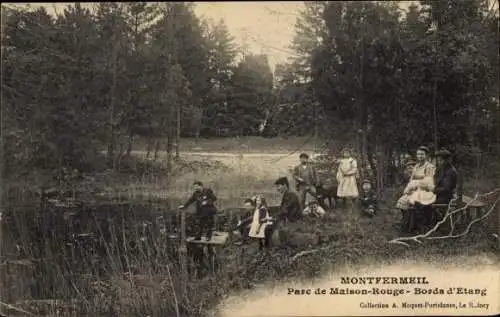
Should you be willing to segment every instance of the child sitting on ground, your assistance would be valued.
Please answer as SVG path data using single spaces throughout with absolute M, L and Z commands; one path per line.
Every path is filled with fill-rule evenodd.
M 377 201 L 375 193 L 369 180 L 365 180 L 363 181 L 362 190 L 359 199 L 363 213 L 371 217 L 376 215 L 377 209 Z
M 319 204 L 317 200 L 311 200 L 306 208 L 304 209 L 303 214 L 305 215 L 309 215 L 315 217 L 320 217 L 324 216 L 326 212 Z

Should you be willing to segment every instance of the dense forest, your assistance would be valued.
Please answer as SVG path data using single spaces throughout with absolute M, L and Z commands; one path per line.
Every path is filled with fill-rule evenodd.
M 174 152 L 182 136 L 202 137 L 254 135 L 268 136 L 319 133 L 324 136 L 350 135 L 360 140 L 361 151 L 368 162 L 376 152 L 390 155 L 390 149 L 407 150 L 424 143 L 436 147 L 446 146 L 460 152 L 500 152 L 500 114 L 498 102 L 498 9 L 485 1 L 425 1 L 410 6 L 407 13 L 395 2 L 313 2 L 306 2 L 297 19 L 295 38 L 291 47 L 295 53 L 289 63 L 277 65 L 273 75 L 266 56 L 246 53 L 238 47 L 223 20 L 216 22 L 196 17 L 192 3 L 100 3 L 90 6 L 72 5 L 54 16 L 43 7 L 36 10 L 2 7 L 2 123 L 4 159 L 4 173 L 65 166 L 86 170 L 103 150 L 107 150 L 108 163 L 114 167 L 131 152 L 136 137 L 146 139 L 152 149 Z

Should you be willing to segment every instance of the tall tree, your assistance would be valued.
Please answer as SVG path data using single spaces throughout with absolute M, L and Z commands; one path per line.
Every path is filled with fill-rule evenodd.
M 204 131 L 210 133 L 214 133 L 214 128 L 211 123 L 216 117 L 220 113 L 224 112 L 228 101 L 228 96 L 230 92 L 232 83 L 232 77 L 236 55 L 237 55 L 236 46 L 234 42 L 234 38 L 230 33 L 223 19 L 220 19 L 217 24 L 212 21 L 206 21 L 205 30 L 205 36 L 209 50 L 209 71 L 211 82 L 211 89 L 210 93 L 207 97 L 203 112 L 203 122 L 205 127 Z
M 259 125 L 265 114 L 269 109 L 273 86 L 273 75 L 266 55 L 255 55 L 249 54 L 238 65 L 235 69 L 232 79 L 233 88 L 229 97 L 227 112 L 222 114 L 222 118 L 229 121 L 228 123 L 239 130 L 239 134 L 247 135 L 256 133 Z
M 296 21 L 295 28 L 296 33 L 291 44 L 291 48 L 296 54 L 292 59 L 292 61 L 296 75 L 303 81 L 309 81 L 311 77 L 311 64 L 314 51 L 323 44 L 327 36 L 327 29 L 323 15 L 327 2 L 323 1 L 306 1 L 304 4 L 304 9 L 300 11 Z

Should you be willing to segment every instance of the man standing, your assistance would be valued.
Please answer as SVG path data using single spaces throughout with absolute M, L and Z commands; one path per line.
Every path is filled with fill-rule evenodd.
M 308 192 L 311 196 L 315 196 L 313 192 L 314 187 L 317 183 L 317 177 L 315 169 L 309 162 L 309 156 L 305 153 L 301 153 L 299 159 L 300 157 L 300 164 L 294 168 L 293 177 L 296 182 L 296 189 L 299 194 L 299 201 L 301 210 L 304 210 L 305 206 L 306 196 Z
M 297 195 L 289 190 L 289 183 L 287 177 L 280 177 L 275 183 L 276 188 L 282 195 L 282 199 L 280 207 L 280 217 L 286 224 L 287 220 L 294 222 L 300 218 L 301 212 L 301 207 Z
M 211 240 L 214 223 L 214 217 L 216 213 L 215 201 L 217 200 L 216 196 L 210 188 L 204 188 L 202 182 L 198 181 L 193 182 L 194 192 L 185 204 L 179 206 L 179 209 L 184 209 L 191 205 L 192 203 L 196 202 L 196 231 L 195 240 L 201 240 L 203 233 L 206 233 L 207 242 Z

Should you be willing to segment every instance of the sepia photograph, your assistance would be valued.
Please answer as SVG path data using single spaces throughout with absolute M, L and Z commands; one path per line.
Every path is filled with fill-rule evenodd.
M 1 3 L 0 317 L 210 317 L 500 315 L 500 171 L 499 6 L 496 0 L 426 0 L 418 1 L 290 1 Z

